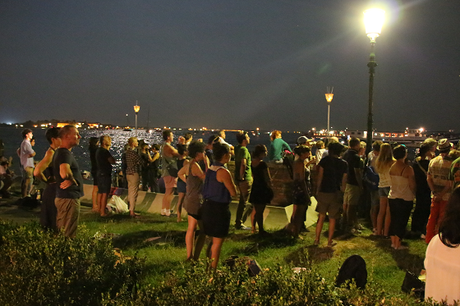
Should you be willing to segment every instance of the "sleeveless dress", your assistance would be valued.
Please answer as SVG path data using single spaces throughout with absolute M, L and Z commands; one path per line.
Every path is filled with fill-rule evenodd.
M 54 165 L 54 154 L 53 159 L 49 166 L 44 170 L 43 174 L 47 180 L 46 187 L 43 193 L 42 198 L 42 205 L 41 209 L 40 222 L 42 227 L 47 228 L 51 230 L 57 230 L 56 224 L 57 210 L 55 205 L 56 189 L 57 185 L 54 176 L 53 163 Z M 50 147 L 51 150 L 56 151 Z
M 163 144 L 163 146 L 161 148 L 161 157 L 162 173 L 161 177 L 171 176 L 171 175 L 168 171 L 168 165 L 172 164 L 171 165 L 175 168 L 178 169 L 177 164 L 177 160 L 173 157 L 166 157 L 164 154 L 164 148 L 165 144 Z
M 249 202 L 253 204 L 269 204 L 273 196 L 273 192 L 270 187 L 268 182 L 266 181 L 268 168 L 265 162 L 261 161 L 256 167 L 252 166 L 251 165 L 253 177 L 253 184 L 251 189 L 251 193 L 249 198 Z
M 207 171 L 202 193 L 204 199 L 201 211 L 201 215 L 205 234 L 212 237 L 223 238 L 228 235 L 231 215 L 229 208 L 229 204 L 231 200 L 231 197 L 229 192 L 223 183 L 217 181 L 217 171 L 220 169 L 227 169 L 221 164 L 216 162 Z
M 189 215 L 198 220 L 201 220 L 200 213 L 202 198 L 202 194 L 201 196 L 203 186 L 203 182 L 201 178 L 195 176 L 191 173 L 191 169 L 192 163 L 189 163 L 189 175 L 187 176 L 186 193 L 184 201 L 183 206 Z

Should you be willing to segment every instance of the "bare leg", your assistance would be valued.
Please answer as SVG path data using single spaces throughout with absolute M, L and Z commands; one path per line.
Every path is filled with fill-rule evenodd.
M 197 220 L 189 215 L 188 216 L 188 226 L 185 238 L 187 256 L 187 260 L 190 260 L 192 257 L 194 244 L 195 236 L 195 231 L 197 224 Z
M 385 215 L 387 214 L 388 198 L 386 197 L 380 197 L 380 203 L 379 212 L 377 218 L 377 235 L 381 235 L 384 234 L 382 230 L 384 225 Z M 388 235 L 388 232 L 385 234 Z
M 212 260 L 211 264 L 211 268 L 214 270 L 216 270 L 218 264 L 221 251 L 222 245 L 224 241 L 224 238 L 222 238 L 212 237 L 212 242 L 210 258 Z
M 107 202 L 108 194 L 106 193 L 102 193 L 104 194 L 98 194 L 98 200 L 100 211 L 100 215 L 102 216 L 106 216 L 107 214 L 105 213 Z
M 99 195 L 98 194 L 98 187 L 97 185 L 93 185 L 92 196 L 92 210 L 95 212 L 99 212 L 98 199 Z
M 316 227 L 316 232 L 314 244 L 317 245 L 319 244 L 321 232 L 323 227 L 324 222 L 326 215 L 324 214 L 319 214 L 319 216 Z
M 384 232 L 384 236 L 388 236 L 389 232 L 389 230 L 391 222 L 390 206 L 388 205 L 387 205 L 385 217 Z M 388 202 L 388 199 L 387 200 Z
M 174 188 L 166 188 L 162 203 L 162 214 L 169 216 L 170 214 L 170 206 L 172 198 Z
M 178 196 L 177 211 L 177 222 L 181 222 L 182 221 L 181 216 L 183 201 L 184 203 L 185 193 L 180 192 Z
M 329 226 L 328 241 L 328 245 L 331 245 L 332 243 L 332 239 L 334 234 L 336 222 L 336 219 L 330 218 L 329 216 Z
M 198 237 L 195 242 L 195 249 L 194 254 L 193 256 L 194 260 L 198 260 L 200 256 L 200 254 L 205 243 L 206 237 L 206 236 L 203 229 L 203 225 L 201 220 L 198 220 L 198 226 L 200 230 Z
M 256 209 L 254 209 L 251 213 L 251 221 L 252 233 L 255 234 L 256 232 L 256 221 L 255 217 L 256 213 Z
M 370 216 L 373 228 L 374 235 L 375 234 L 377 233 L 377 220 L 379 209 L 379 205 L 372 205 L 371 203 Z

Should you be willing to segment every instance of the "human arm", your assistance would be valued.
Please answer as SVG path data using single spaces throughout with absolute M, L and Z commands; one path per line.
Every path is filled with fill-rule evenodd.
M 164 152 L 165 156 L 170 157 L 176 157 L 180 156 L 180 155 L 177 150 L 173 147 L 170 145 L 168 144 L 164 146 Z
M 243 158 L 241 161 L 240 165 L 239 174 L 240 181 L 244 181 L 245 179 L 245 171 L 247 166 L 247 162 L 246 158 Z
M 287 143 L 282 139 L 281 138 L 282 144 L 282 148 L 287 150 L 292 153 L 292 151 L 288 143 Z
M 229 192 L 232 197 L 236 196 L 236 188 L 232 178 L 229 171 L 227 169 L 223 168 L 222 168 L 217 171 L 216 178 L 218 182 L 224 183 L 225 186 Z
M 410 166 L 408 166 L 406 171 L 407 179 L 408 177 L 409 187 L 410 189 L 415 196 L 416 193 L 416 187 L 415 176 L 413 168 Z
M 363 181 L 362 183 L 363 172 L 362 168 L 354 168 L 354 171 L 357 182 L 360 188 L 363 189 Z
M 61 163 L 59 167 L 59 174 L 64 181 L 60 184 L 60 188 L 63 189 L 65 189 L 69 187 L 74 184 L 78 186 L 78 184 L 74 177 L 70 167 L 70 164 L 66 163 Z
M 341 192 L 345 192 L 347 180 L 347 175 L 348 175 L 346 171 L 345 173 L 343 173 L 341 186 L 340 190 Z
M 203 172 L 201 168 L 198 164 L 194 162 L 191 167 L 191 171 L 192 175 L 198 177 L 203 180 L 204 180 L 206 175 L 205 172 Z M 207 171 L 207 166 L 205 162 L 206 168 L 205 168 Z
M 187 168 L 190 163 L 188 160 L 185 160 L 183 164 L 183 166 L 178 172 L 178 176 L 182 181 L 186 183 L 187 173 Z
M 50 149 L 48 149 L 44 157 L 37 165 L 34 170 L 34 176 L 41 179 L 45 182 L 47 181 L 47 180 L 43 173 L 45 170 L 50 164 L 54 155 L 54 151 Z
M 159 159 L 160 155 L 159 152 L 154 152 L 153 155 L 153 157 L 151 157 L 151 161 L 149 162 L 154 162 Z
M 316 188 L 314 193 L 315 197 L 319 192 L 321 189 L 321 185 L 324 173 L 324 168 L 322 166 L 318 165 L 317 170 L 317 181 Z

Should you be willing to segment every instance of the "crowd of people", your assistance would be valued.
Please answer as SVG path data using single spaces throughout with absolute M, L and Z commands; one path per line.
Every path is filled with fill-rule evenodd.
M 269 167 L 285 165 L 292 178 L 290 201 L 293 205 L 293 213 L 286 230 L 296 235 L 305 230 L 306 211 L 315 197 L 317 216 L 314 245 L 319 245 L 324 222 L 329 221 L 327 247 L 337 245 L 333 238 L 338 234 L 359 234 L 363 227 L 358 221 L 358 211 L 362 212 L 366 202 L 370 202 L 368 213 L 373 236 L 389 239 L 392 249 L 399 250 L 408 248 L 402 243 L 408 222 L 411 217 L 411 231 L 429 244 L 426 259 L 427 286 L 436 286 L 434 279 L 441 277 L 437 269 L 457 271 L 438 252 L 450 258 L 460 243 L 459 213 L 460 153 L 448 139 L 436 140 L 429 138 L 422 143 L 414 160 L 408 161 L 408 151 L 406 146 L 375 141 L 372 145 L 372 151 L 366 154 L 366 144 L 355 138 L 350 138 L 346 147 L 335 136 L 314 142 L 303 135 L 298 138 L 296 147 L 292 149 L 282 138 L 281 131 L 272 131 L 270 149 L 260 143 L 249 153 L 250 138 L 247 132 L 236 132 L 236 146 L 229 145 L 224 131 L 210 137 L 208 141 L 194 140 L 192 134 L 181 135 L 175 144 L 173 131 L 163 130 L 163 144 L 148 144 L 133 137 L 129 138 L 122 156 L 121 185 L 128 189 L 128 204 L 131 217 L 137 218 L 136 205 L 139 189 L 159 193 L 161 180 L 164 185 L 161 215 L 168 217 L 172 214 L 171 203 L 175 191 L 179 195 L 176 207 L 177 221 L 182 221 L 182 208 L 187 212 L 186 255 L 187 260 L 199 259 L 207 235 L 212 238 L 207 253 L 213 268 L 217 267 L 221 248 L 231 223 L 229 205 L 233 197 L 239 196 L 234 223 L 235 229 L 249 230 L 260 235 L 270 235 L 264 228 L 264 209 L 275 197 Z M 23 140 L 18 151 L 23 176 L 21 191 L 23 197 L 30 196 L 32 175 L 47 184 L 42 196 L 41 224 L 46 228 L 54 230 L 63 229 L 67 237 L 74 237 L 77 229 L 83 182 L 81 172 L 71 151 L 79 142 L 81 137 L 74 125 L 61 128 L 51 128 L 46 132 L 49 148 L 39 163 L 34 164 L 33 132 L 27 128 L 22 132 Z M 110 152 L 111 137 L 104 135 L 99 138 L 90 138 L 89 147 L 94 185 L 93 192 L 93 210 L 103 217 L 108 215 L 107 202 L 112 191 L 114 158 Z M 8 197 L 8 161 L 2 160 L 0 170 L 1 181 L 0 192 Z M 233 157 L 235 164 L 234 174 L 226 166 Z M 251 227 L 243 225 L 249 217 Z M 440 297 L 431 292 L 431 297 Z

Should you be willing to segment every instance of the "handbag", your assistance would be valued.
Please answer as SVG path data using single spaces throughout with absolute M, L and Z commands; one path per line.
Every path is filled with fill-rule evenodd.
M 176 166 L 175 168 L 173 163 L 169 163 L 171 164 L 168 164 L 166 168 L 170 176 L 174 177 L 178 177 L 178 171 L 179 171 Z

